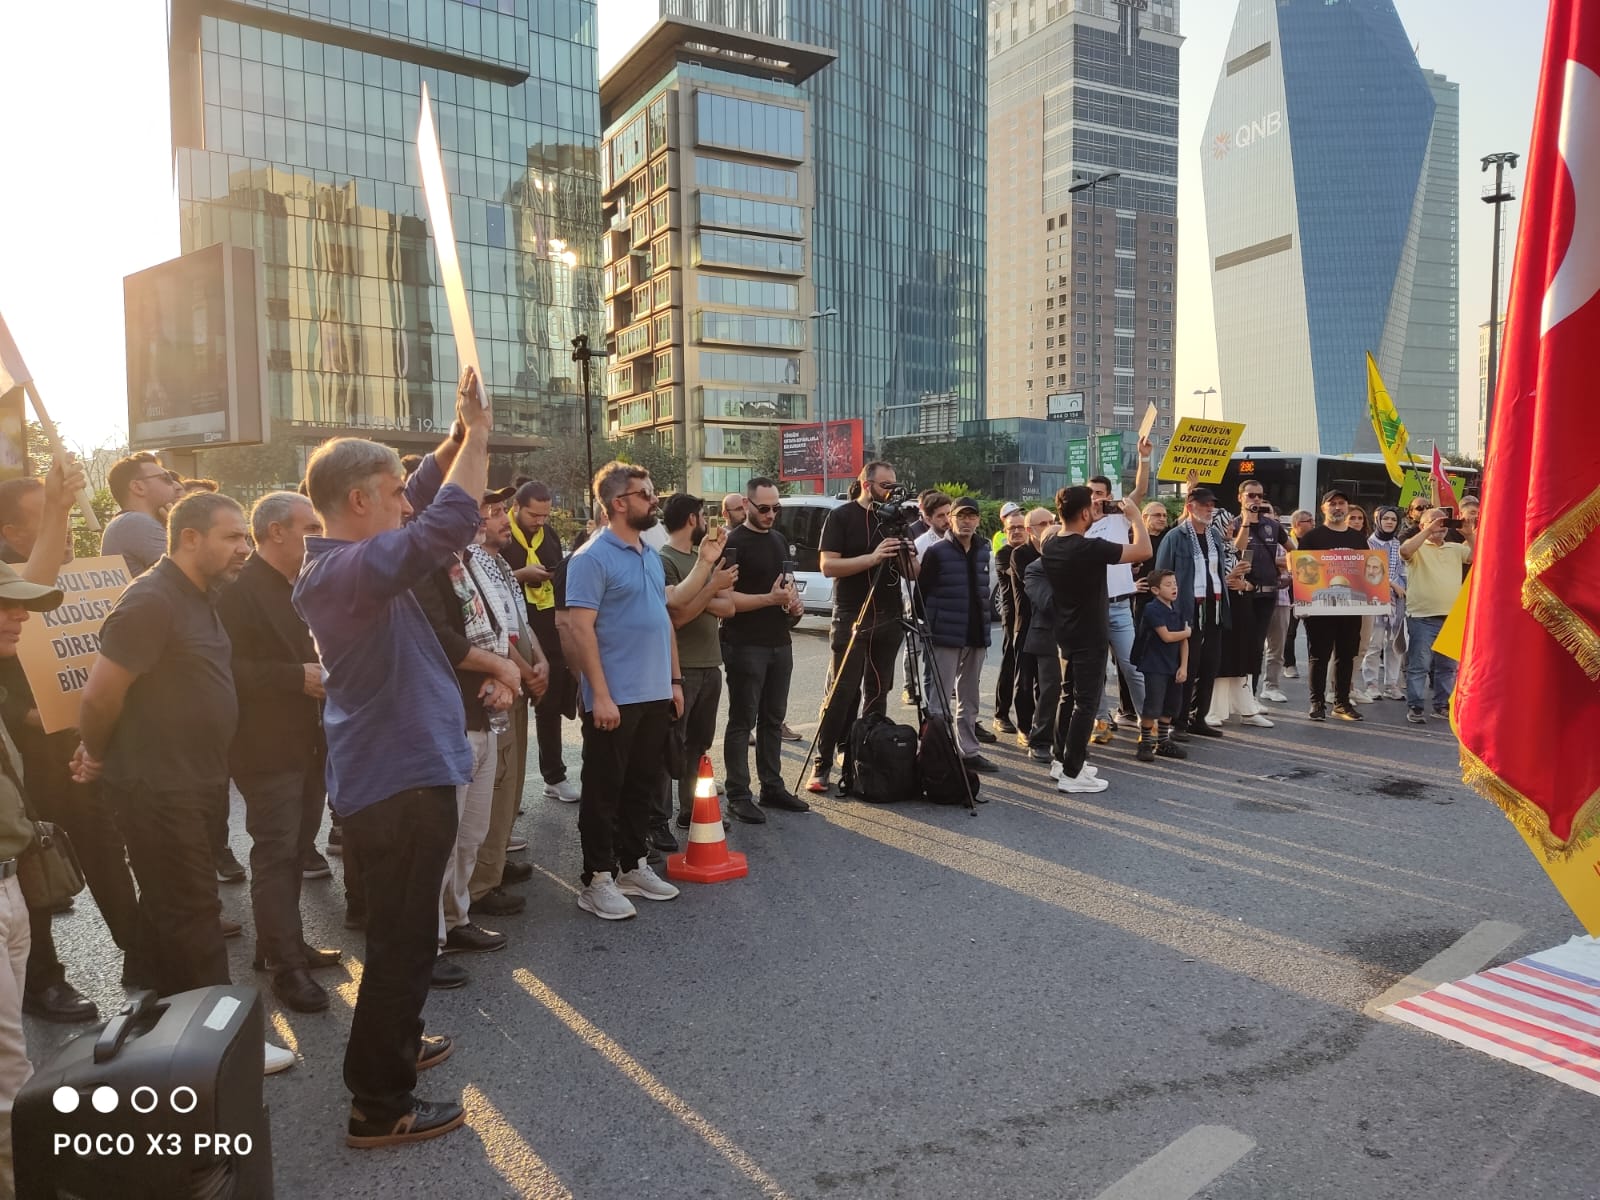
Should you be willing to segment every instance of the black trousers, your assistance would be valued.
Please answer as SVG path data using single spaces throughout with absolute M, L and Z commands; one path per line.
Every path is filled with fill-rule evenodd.
M 1062 759 L 1065 777 L 1077 777 L 1086 761 L 1088 744 L 1103 700 L 1108 644 L 1103 643 L 1090 649 L 1075 649 L 1065 652 L 1063 657 L 1064 677 L 1057 720 L 1058 730 L 1065 728 Z
M 1335 703 L 1348 704 L 1355 662 L 1362 651 L 1360 634 L 1362 620 L 1360 616 L 1309 616 L 1303 619 L 1307 635 L 1310 673 L 1310 697 L 1313 708 L 1324 703 L 1330 658 L 1333 658 Z
M 1277 590 L 1264 593 L 1256 593 L 1235 598 L 1235 603 L 1250 603 L 1254 609 L 1254 628 L 1258 635 L 1258 642 L 1251 650 L 1254 667 L 1251 677 L 1252 693 L 1259 692 L 1260 688 L 1266 634 L 1277 608 Z
M 550 665 L 549 688 L 534 708 L 534 722 L 541 776 L 546 784 L 552 785 L 565 781 L 567 777 L 562 748 L 562 720 L 571 710 L 573 681 L 562 654 L 555 622 L 555 614 L 553 610 L 529 610 L 529 623 Z
M 72 784 L 65 767 L 72 751 L 51 740 L 48 744 L 53 753 L 47 763 L 28 763 L 28 809 L 33 818 L 55 822 L 70 838 L 88 887 L 115 942 L 125 955 L 135 955 L 138 938 L 138 897 L 128 868 L 124 841 L 113 815 L 103 803 L 100 784 Z M 37 994 L 65 980 L 67 974 L 54 945 L 51 913 L 29 909 L 31 942 L 26 974 L 27 991 Z
M 994 711 L 996 718 L 1009 718 L 1016 696 L 1017 658 L 1016 631 L 1008 625 L 1004 630 L 1001 648 L 1000 662 L 994 697 Z
M 723 651 L 729 698 L 729 706 L 724 745 L 725 782 L 729 800 L 749 800 L 752 796 L 749 760 L 749 733 L 756 731 L 756 770 L 761 798 L 783 794 L 787 790 L 782 778 L 781 733 L 786 714 L 793 664 L 792 645 L 768 646 L 723 642 Z
M 1015 653 L 1016 664 L 1014 690 L 1015 723 L 1021 732 L 1029 734 L 1034 724 L 1037 710 L 1038 659 L 1022 650 L 1020 640 Z
M 673 794 L 677 796 L 677 812 L 692 815 L 700 760 L 714 743 L 716 720 L 722 692 L 722 668 L 714 667 L 681 667 L 685 710 L 683 716 L 669 723 L 668 737 L 684 766 L 684 774 L 675 780 L 663 773 L 660 799 L 655 816 L 656 822 L 664 825 L 673 817 Z
M 230 982 L 228 960 L 220 925 L 221 907 L 218 895 L 212 840 L 216 812 L 227 803 L 226 783 L 214 787 L 189 791 L 126 790 L 109 786 L 104 789 L 126 841 L 129 861 L 139 888 L 136 955 L 129 968 L 138 981 L 164 995 Z
M 1214 687 L 1221 663 L 1223 635 L 1218 609 L 1219 601 L 1212 600 L 1197 600 L 1194 630 L 1191 637 L 1187 679 L 1184 685 L 1178 720 L 1192 726 L 1202 722 L 1210 709 Z
M 904 630 L 897 618 L 861 628 L 852 647 L 850 643 L 851 629 L 855 614 L 835 614 L 830 633 L 831 656 L 828 679 L 829 700 L 821 715 L 817 744 L 817 765 L 819 769 L 831 769 L 837 751 L 847 740 L 850 726 L 859 714 L 886 713 L 888 696 L 893 687 L 895 663 L 904 638 Z
M 1061 759 L 1065 727 L 1058 722 L 1062 684 L 1062 666 L 1060 657 L 1055 651 L 1044 655 L 1027 654 L 1023 656 L 1036 676 L 1038 684 L 1037 702 L 1029 733 L 1029 749 L 1036 752 L 1047 751 L 1057 760 Z
M 457 824 L 456 787 L 446 786 L 406 790 L 342 818 L 344 843 L 359 856 L 363 865 L 368 908 L 365 962 L 344 1061 L 344 1078 L 356 1109 L 372 1120 L 396 1120 L 413 1109 L 417 1059 L 424 1025 L 421 1017 L 436 957 L 439 900 L 446 864 L 454 850 Z
M 1292 608 L 1283 650 L 1283 665 L 1291 667 L 1296 666 L 1296 645 L 1301 619 L 1293 614 Z
M 594 724 L 591 712 L 582 715 L 583 746 L 582 791 L 578 823 L 583 859 L 582 881 L 586 886 L 597 872 L 619 873 L 619 866 L 630 871 L 647 855 L 649 828 L 665 761 L 665 747 L 672 707 L 670 700 L 619 705 L 620 723 L 614 730 L 599 730 Z
M 320 823 L 325 797 L 324 754 L 318 753 L 303 769 L 237 776 L 235 781 L 246 803 L 246 829 L 253 843 L 250 853 L 250 888 L 258 951 L 273 968 L 301 964 L 303 939 L 299 904 L 302 882 L 302 856 L 308 828 L 314 833 Z

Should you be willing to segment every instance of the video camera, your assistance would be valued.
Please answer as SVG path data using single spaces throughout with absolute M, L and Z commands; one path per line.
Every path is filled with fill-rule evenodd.
M 872 503 L 872 511 L 887 536 L 903 536 L 911 523 L 919 515 L 916 500 L 905 486 L 896 484 L 890 491 L 885 501 Z

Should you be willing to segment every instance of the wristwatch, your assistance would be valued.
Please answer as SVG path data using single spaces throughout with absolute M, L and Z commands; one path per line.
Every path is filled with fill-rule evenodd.
M 673 686 L 682 686 L 684 683 L 684 679 L 680 677 L 675 677 L 670 681 Z

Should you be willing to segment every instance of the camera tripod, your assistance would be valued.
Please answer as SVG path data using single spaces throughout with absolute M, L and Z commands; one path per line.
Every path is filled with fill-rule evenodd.
M 956 739 L 953 704 L 949 701 L 950 691 L 940 676 L 916 590 L 911 553 L 903 544 L 892 560 L 880 561 L 868 573 L 867 595 L 853 621 L 848 641 L 840 661 L 840 669 L 830 682 L 821 707 L 824 718 L 829 711 L 846 664 L 850 661 L 885 570 L 891 561 L 909 588 L 901 596 L 901 611 L 898 623 L 905 633 L 914 661 L 927 665 L 928 681 L 946 701 L 940 719 L 947 735 L 944 744 L 952 769 L 961 782 L 966 807 L 970 815 L 977 816 L 977 808 L 966 766 L 961 758 Z M 928 687 L 918 687 L 913 691 L 919 731 L 935 715 L 928 704 Z M 823 726 L 820 721 L 795 784 L 798 789 L 816 754 Z M 847 795 L 850 780 L 842 776 L 837 795 Z M 848 755 L 848 727 L 844 752 Z M 892 534 L 904 543 L 902 533 Z

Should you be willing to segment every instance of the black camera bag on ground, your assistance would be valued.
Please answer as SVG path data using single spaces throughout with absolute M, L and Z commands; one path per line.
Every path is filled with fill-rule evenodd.
M 969 792 L 975 800 L 980 787 L 978 774 L 963 762 L 957 752 L 943 719 L 935 714 L 923 723 L 916 759 L 922 787 L 922 795 L 928 802 L 941 805 L 967 805 Z M 966 787 L 962 781 L 962 772 L 966 777 Z
M 852 724 L 848 744 L 845 777 L 850 781 L 848 792 L 871 803 L 895 803 L 915 799 L 919 795 L 917 733 L 912 727 L 895 723 L 884 714 L 870 713 Z

